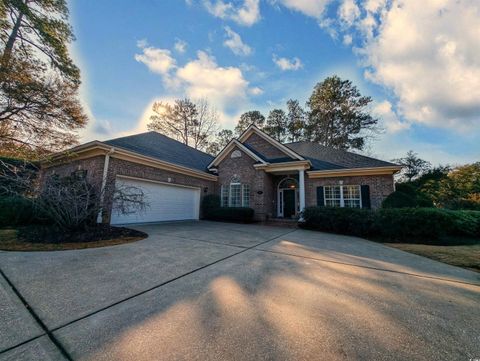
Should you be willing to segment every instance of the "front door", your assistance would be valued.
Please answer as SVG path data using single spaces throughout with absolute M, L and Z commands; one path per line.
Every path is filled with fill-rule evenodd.
M 290 218 L 295 215 L 295 191 L 294 189 L 290 190 L 284 189 L 283 192 L 283 216 L 286 218 Z

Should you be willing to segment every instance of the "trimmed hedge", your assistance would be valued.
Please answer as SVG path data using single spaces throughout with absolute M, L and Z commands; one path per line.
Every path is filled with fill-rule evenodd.
M 415 239 L 436 240 L 441 237 L 450 234 L 454 228 L 454 219 L 445 212 L 434 208 L 402 208 L 400 209 L 382 209 L 376 212 L 375 227 L 376 233 L 388 239 L 395 240 Z
M 202 201 L 202 214 L 204 219 L 219 221 L 238 222 L 249 223 L 253 222 L 254 215 L 254 211 L 252 208 L 242 207 L 220 207 L 220 196 L 211 194 L 204 197 Z
M 202 201 L 202 213 L 203 217 L 207 219 L 211 217 L 214 214 L 212 214 L 216 209 L 220 208 L 221 203 L 220 202 L 220 198 L 219 196 L 214 194 L 210 194 L 205 196 Z
M 304 222 L 301 227 L 317 230 L 357 236 L 377 236 L 385 239 L 412 242 L 419 241 L 423 243 L 434 242 L 443 237 L 450 236 L 480 237 L 480 212 L 472 211 L 455 211 L 432 208 L 401 208 L 381 209 L 377 211 L 347 208 L 308 207 L 303 214 Z
M 10 226 L 14 226 L 23 225 L 31 223 L 36 219 L 35 215 L 34 206 L 32 202 L 22 197 L 9 196 L 7 197 L 0 197 L 0 227 Z
M 401 208 L 424 207 L 434 207 L 432 200 L 428 196 L 421 192 L 415 189 L 411 184 L 403 183 L 397 183 L 396 186 L 396 191 L 390 194 L 382 203 L 382 208 Z
M 253 222 L 254 212 L 253 208 L 241 207 L 220 207 L 211 211 L 208 219 L 219 221 L 239 222 L 248 223 Z
M 345 234 L 362 236 L 366 236 L 372 233 L 375 220 L 374 214 L 375 213 L 367 209 L 343 208 L 321 207 L 307 207 L 303 213 L 303 218 L 305 222 L 301 225 L 307 228 L 314 229 L 322 231 Z

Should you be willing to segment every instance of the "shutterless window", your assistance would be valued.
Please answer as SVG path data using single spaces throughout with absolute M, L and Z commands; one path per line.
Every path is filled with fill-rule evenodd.
M 221 207 L 250 207 L 250 188 L 248 184 L 235 183 L 231 183 L 227 186 L 221 185 Z
M 241 207 L 241 184 L 239 183 L 231 183 L 230 186 L 230 199 L 229 206 L 232 207 Z
M 221 206 L 224 207 L 228 207 L 229 201 L 229 187 L 227 186 L 223 186 L 222 184 L 221 191 Z
M 359 185 L 346 185 L 342 186 L 338 185 L 339 186 L 324 186 L 324 192 L 325 206 L 330 207 L 340 207 L 361 208 L 361 193 Z
M 243 184 L 242 187 L 242 206 L 245 207 L 249 207 L 250 193 L 249 185 L 247 184 Z

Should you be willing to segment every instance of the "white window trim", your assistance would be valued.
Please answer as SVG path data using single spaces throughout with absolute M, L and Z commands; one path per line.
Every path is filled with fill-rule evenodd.
M 232 204 L 232 185 L 236 186 L 237 185 L 241 186 L 240 187 L 240 205 L 237 207 L 250 207 L 250 200 L 249 198 L 248 205 L 245 205 L 244 198 L 244 187 L 245 185 L 249 187 L 249 193 L 250 191 L 250 185 L 246 183 L 236 182 L 231 182 L 226 186 L 222 185 L 221 188 L 221 206 L 224 207 L 233 207 Z M 228 191 L 227 204 L 224 204 L 223 200 L 223 196 L 224 188 L 227 187 Z
M 340 187 L 340 208 L 345 208 L 344 188 L 345 187 L 351 187 L 353 186 L 358 187 L 359 192 L 360 208 L 360 209 L 363 208 L 362 200 L 361 185 L 327 185 L 329 186 L 324 186 L 324 190 L 323 194 L 324 198 L 324 203 L 326 206 L 327 202 L 326 192 L 325 188 L 328 187 Z M 335 198 L 328 198 L 328 200 L 337 199 Z

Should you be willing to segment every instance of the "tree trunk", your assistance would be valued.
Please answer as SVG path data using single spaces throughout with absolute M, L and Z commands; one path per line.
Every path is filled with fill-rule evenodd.
M 1 71 L 3 74 L 3 71 L 7 69 L 12 55 L 14 45 L 16 40 L 18 36 L 18 32 L 20 28 L 24 14 L 23 12 L 20 12 L 13 27 L 11 34 L 10 34 L 3 53 L 2 55 L 1 62 Z

